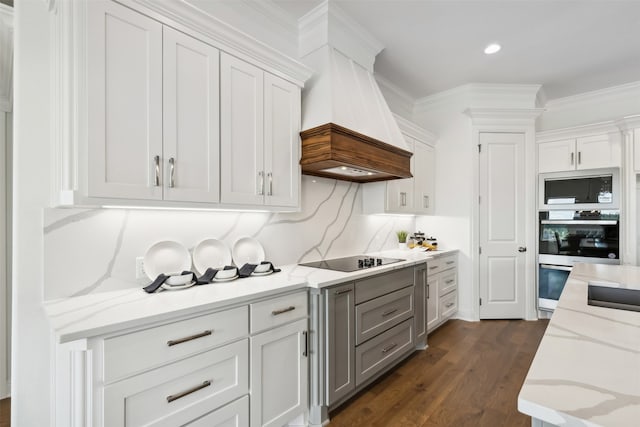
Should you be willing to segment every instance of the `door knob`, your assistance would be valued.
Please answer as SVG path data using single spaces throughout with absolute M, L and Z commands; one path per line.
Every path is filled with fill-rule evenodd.
M 527 248 L 525 247 L 520 247 L 517 249 L 519 250 L 517 251 L 522 253 L 527 251 Z

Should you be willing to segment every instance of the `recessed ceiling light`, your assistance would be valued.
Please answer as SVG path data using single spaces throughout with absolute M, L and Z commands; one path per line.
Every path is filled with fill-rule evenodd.
M 488 54 L 493 54 L 497 52 L 501 49 L 501 46 L 500 45 L 496 43 L 491 43 L 493 44 L 490 44 L 485 48 L 484 53 L 490 55 Z

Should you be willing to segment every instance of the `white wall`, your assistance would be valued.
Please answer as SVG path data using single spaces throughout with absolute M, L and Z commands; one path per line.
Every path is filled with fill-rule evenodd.
M 43 250 L 42 219 L 43 209 L 49 200 L 50 159 L 49 154 L 50 138 L 49 107 L 50 103 L 49 24 L 46 3 L 39 1 L 18 1 L 15 6 L 14 145 L 14 158 L 13 287 L 12 346 L 12 426 L 48 426 L 51 390 L 49 385 L 51 357 L 49 327 L 42 307 L 43 289 Z

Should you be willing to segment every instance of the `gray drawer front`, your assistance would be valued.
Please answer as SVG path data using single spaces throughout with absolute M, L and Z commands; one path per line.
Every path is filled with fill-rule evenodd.
M 400 290 L 366 302 L 356 306 L 356 345 L 361 344 L 393 326 L 413 316 L 414 308 L 413 291 L 413 287 L 407 287 Z
M 404 322 L 381 334 L 356 348 L 356 386 L 360 385 L 378 373 L 383 372 L 389 365 L 414 347 L 413 334 L 413 320 L 409 319 Z
M 393 271 L 362 280 L 356 281 L 356 296 L 355 303 L 358 304 L 386 294 L 390 293 L 399 289 L 413 285 L 413 266 L 399 270 Z

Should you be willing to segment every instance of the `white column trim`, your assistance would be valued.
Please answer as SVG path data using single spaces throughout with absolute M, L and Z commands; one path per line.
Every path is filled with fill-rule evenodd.
M 14 44 L 13 40 L 14 36 L 13 19 L 13 8 L 0 3 L 0 111 L 5 112 L 11 112 L 13 103 L 13 54 Z
M 480 133 L 487 132 L 499 132 L 521 133 L 525 134 L 525 154 L 528 159 L 535 159 L 536 153 L 536 145 L 535 120 L 545 110 L 540 108 L 528 109 L 510 109 L 470 108 L 464 112 L 472 119 L 471 140 L 474 151 L 473 176 L 478 178 L 479 172 L 479 156 L 477 148 L 480 138 Z M 524 319 L 529 320 L 537 320 L 537 263 L 535 255 L 537 251 L 537 212 L 536 208 L 537 192 L 537 162 L 525 162 L 526 166 L 525 177 L 525 189 L 535 189 L 527 193 L 525 207 L 525 244 L 528 249 L 525 264 L 525 308 Z M 479 245 L 479 204 L 474 202 L 472 206 L 471 225 L 472 299 L 472 320 L 480 320 L 480 309 L 479 305 L 480 285 L 479 277 L 480 257 L 478 249 Z M 480 193 L 479 180 L 475 178 L 474 182 L 472 200 L 478 200 Z
M 8 372 L 8 342 L 10 335 L 7 326 L 8 326 L 7 309 L 9 306 L 7 284 L 7 252 L 6 239 L 7 235 L 6 194 L 6 177 L 4 172 L 6 164 L 7 128 L 7 113 L 0 111 L 0 165 L 4 171 L 0 175 L 0 273 L 0 308 L 2 308 L 0 316 L 0 399 L 10 396 Z

